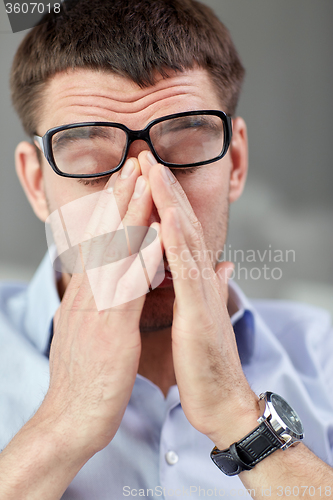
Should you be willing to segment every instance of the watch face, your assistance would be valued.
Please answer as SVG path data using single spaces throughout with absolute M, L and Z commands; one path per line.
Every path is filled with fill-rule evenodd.
M 283 398 L 276 394 L 271 394 L 271 401 L 275 410 L 280 418 L 289 429 L 296 434 L 299 435 L 303 434 L 303 426 L 299 417 L 297 414 Z

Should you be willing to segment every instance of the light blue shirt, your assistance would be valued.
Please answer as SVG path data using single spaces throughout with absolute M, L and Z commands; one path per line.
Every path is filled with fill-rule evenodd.
M 133 496 L 153 498 L 189 497 L 194 498 L 250 497 L 237 476 L 227 477 L 214 465 L 209 456 L 213 443 L 189 424 L 181 408 L 177 386 L 171 387 L 166 399 L 156 385 L 138 374 L 129 404 L 120 427 L 113 441 L 104 449 L 93 456 L 79 472 L 61 498 L 68 500 L 117 500 Z M 243 369 L 253 391 L 257 394 L 268 390 L 280 394 L 293 406 L 301 418 L 305 429 L 305 444 L 327 463 L 333 465 L 333 334 L 328 313 L 322 310 L 296 303 L 277 301 L 249 301 L 235 284 L 231 282 L 230 291 L 239 309 L 232 318 Z M 60 303 L 55 284 L 55 274 L 46 255 L 30 284 L 4 283 L 0 286 L 0 450 L 4 447 L 39 407 L 47 391 L 49 382 L 48 351 L 53 316 Z

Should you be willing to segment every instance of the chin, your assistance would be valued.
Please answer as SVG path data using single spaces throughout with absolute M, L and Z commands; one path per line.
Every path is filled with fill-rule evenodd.
M 175 295 L 173 287 L 167 287 L 163 288 L 157 288 L 149 292 L 146 297 L 140 320 L 140 332 L 160 330 L 172 327 L 173 311 L 173 306 L 175 298 Z

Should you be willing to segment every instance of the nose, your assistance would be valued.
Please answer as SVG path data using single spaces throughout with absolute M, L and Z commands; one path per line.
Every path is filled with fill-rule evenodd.
M 137 158 L 142 151 L 150 151 L 149 145 L 144 141 L 142 140 L 135 140 L 130 146 L 127 157 L 128 158 L 132 157 Z M 154 202 L 153 203 L 152 212 L 148 220 L 148 224 L 146 225 L 150 226 L 153 222 L 159 222 L 159 224 L 161 220 Z M 147 168 L 143 168 L 140 164 L 142 173 L 145 177 L 148 177 L 148 172 Z
M 141 140 L 136 140 L 130 145 L 127 157 L 129 158 L 131 157 L 138 158 L 139 154 L 143 151 L 150 151 L 150 149 L 148 145 L 145 141 Z

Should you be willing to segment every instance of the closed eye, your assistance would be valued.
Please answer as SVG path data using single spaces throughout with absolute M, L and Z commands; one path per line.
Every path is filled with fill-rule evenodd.
M 170 169 L 174 175 L 180 174 L 182 175 L 186 175 L 194 172 L 200 167 L 189 167 L 187 168 L 173 168 L 175 169 L 170 168 Z
M 111 176 L 106 176 L 98 178 L 92 179 L 81 178 L 76 181 L 86 186 L 90 185 L 91 186 L 97 185 L 101 183 L 103 180 L 105 184 Z M 185 168 L 173 168 L 175 169 L 170 168 L 170 169 L 175 176 L 180 175 L 187 175 L 196 171 L 199 167 L 189 167 Z
M 86 186 L 90 185 L 91 186 L 97 185 L 103 182 L 105 185 L 111 176 L 105 176 L 103 177 L 95 178 L 91 179 L 81 178 L 76 181 Z

